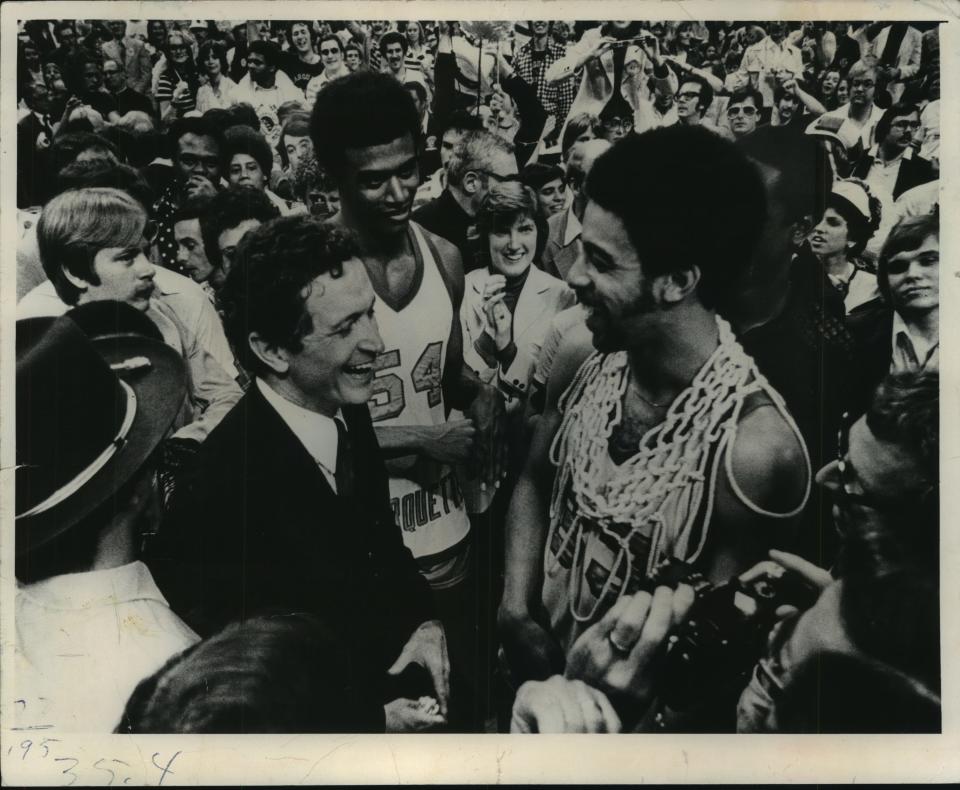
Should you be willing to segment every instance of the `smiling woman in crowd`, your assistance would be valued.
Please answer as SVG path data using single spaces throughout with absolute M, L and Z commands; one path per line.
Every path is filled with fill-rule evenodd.
M 176 30 L 168 34 L 166 41 L 166 66 L 158 79 L 155 97 L 157 101 L 162 122 L 167 125 L 177 118 L 196 108 L 196 99 L 199 86 L 199 78 L 196 66 L 193 60 L 190 43 L 183 33 Z
M 228 67 L 225 45 L 216 41 L 206 41 L 199 49 L 198 60 L 200 71 L 207 81 L 197 90 L 196 107 L 198 112 L 203 113 L 211 109 L 226 109 L 236 103 L 234 95 L 238 85 L 227 75 Z
M 508 408 L 522 406 L 540 349 L 553 316 L 575 302 L 574 295 L 564 282 L 542 271 L 537 264 L 546 244 L 547 226 L 538 209 L 537 197 L 532 189 L 516 181 L 493 185 L 481 205 L 477 218 L 481 253 L 488 264 L 467 274 L 461 316 L 464 341 L 464 359 L 482 379 L 498 385 L 509 397 Z

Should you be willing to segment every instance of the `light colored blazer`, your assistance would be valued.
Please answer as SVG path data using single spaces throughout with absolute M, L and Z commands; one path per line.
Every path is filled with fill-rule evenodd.
M 532 265 L 516 306 L 513 317 L 513 335 L 517 353 L 509 368 L 490 367 L 477 351 L 474 344 L 483 332 L 485 321 L 483 306 L 483 289 L 491 274 L 487 268 L 475 270 L 467 274 L 465 280 L 465 293 L 460 313 L 463 336 L 463 355 L 465 361 L 483 381 L 499 387 L 506 395 L 519 400 L 525 399 L 541 348 L 554 316 L 574 303 L 576 299 L 572 290 L 562 281 L 540 270 L 536 265 Z
M 887 90 L 893 102 L 899 102 L 905 90 L 905 81 L 913 78 L 919 72 L 921 63 L 922 35 L 916 28 L 908 27 L 897 53 L 897 65 L 901 72 L 901 79 L 896 82 L 892 82 L 887 85 Z M 872 57 L 879 58 L 884 51 L 891 28 L 890 26 L 883 27 L 872 41 L 867 36 L 865 25 L 852 34 L 860 47 L 861 59 Z
M 152 98 L 151 88 L 153 65 L 150 55 L 143 42 L 131 37 L 125 37 L 123 42 L 125 58 L 121 64 L 125 70 L 127 81 L 127 87 Z M 100 46 L 104 56 L 119 62 L 121 58 L 120 42 L 111 39 Z

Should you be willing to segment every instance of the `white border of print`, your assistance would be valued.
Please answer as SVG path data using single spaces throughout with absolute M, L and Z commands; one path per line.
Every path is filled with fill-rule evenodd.
M 960 778 L 960 635 L 958 631 L 960 532 L 949 515 L 960 512 L 957 363 L 949 349 L 956 336 L 960 264 L 957 213 L 960 47 L 960 0 L 933 2 L 823 2 L 819 0 L 692 2 L 506 2 L 422 0 L 418 2 L 198 2 L 187 3 L 67 2 L 6 2 L 0 10 L 3 91 L 0 95 L 0 163 L 2 243 L 0 247 L 0 543 L 0 631 L 3 667 L 0 677 L 0 769 L 7 785 L 130 784 L 219 784 L 490 783 L 501 782 L 618 783 L 865 782 L 948 781 Z M 943 184 L 941 242 L 943 247 L 941 332 L 948 349 L 942 356 L 942 582 L 943 734 L 938 736 L 707 736 L 685 735 L 627 736 L 274 736 L 57 736 L 61 740 L 42 743 L 42 735 L 5 730 L 16 681 L 9 670 L 13 651 L 13 535 L 15 250 L 16 20 L 32 18 L 412 18 L 574 19 L 578 18 L 749 19 L 941 19 Z

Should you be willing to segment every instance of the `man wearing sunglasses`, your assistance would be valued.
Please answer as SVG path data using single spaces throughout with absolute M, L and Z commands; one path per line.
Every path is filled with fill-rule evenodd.
M 759 113 L 762 106 L 762 98 L 758 91 L 748 88 L 732 94 L 726 112 L 729 123 L 730 129 L 735 139 L 743 138 L 754 131 L 757 127 L 759 120 Z

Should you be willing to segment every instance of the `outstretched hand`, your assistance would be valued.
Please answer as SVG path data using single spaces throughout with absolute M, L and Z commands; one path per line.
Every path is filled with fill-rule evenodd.
M 676 590 L 663 586 L 657 588 L 653 595 L 643 592 L 621 598 L 602 619 L 586 630 L 575 642 L 567 660 L 566 677 L 580 679 L 601 690 L 631 700 L 640 710 L 645 710 L 653 699 L 659 659 L 664 655 L 669 632 L 685 619 L 695 600 L 693 587 L 680 584 Z
M 399 675 L 410 663 L 417 663 L 426 669 L 431 676 L 439 706 L 439 715 L 446 719 L 449 700 L 449 679 L 450 667 L 444 630 L 439 620 L 432 620 L 424 623 L 416 629 L 402 650 L 398 658 L 388 670 L 389 675 Z

